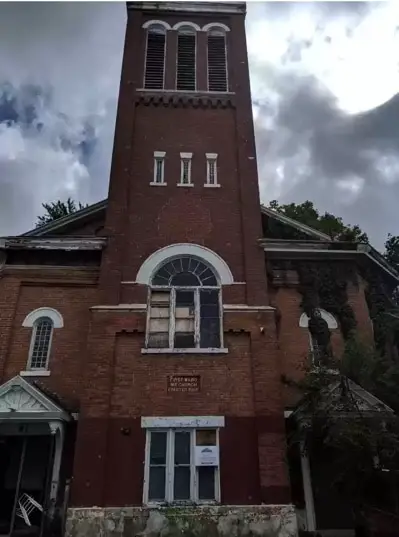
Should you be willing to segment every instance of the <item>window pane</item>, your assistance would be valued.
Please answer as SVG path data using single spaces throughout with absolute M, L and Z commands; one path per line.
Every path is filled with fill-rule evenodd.
M 190 467 L 188 466 L 175 467 L 174 482 L 174 500 L 190 500 Z
M 216 348 L 220 347 L 220 325 L 219 302 L 219 292 L 215 290 L 202 290 L 200 294 L 200 344 L 201 348 Z
M 196 432 L 196 445 L 199 446 L 209 446 L 216 445 L 216 430 L 214 429 L 198 429 Z
M 194 291 L 176 291 L 176 303 L 175 316 L 176 320 L 175 327 L 175 333 L 174 344 L 175 348 L 192 348 L 195 346 L 194 331 L 194 318 L 195 314 L 194 303 Z
M 42 317 L 37 321 L 35 331 L 34 330 L 35 337 L 30 363 L 30 367 L 33 369 L 45 369 L 47 365 L 48 353 L 49 355 L 51 336 L 53 327 L 53 323 L 51 319 L 47 317 Z
M 151 297 L 149 325 L 148 344 L 148 348 L 169 348 L 169 335 L 170 313 L 170 304 L 169 306 L 170 295 L 169 291 L 157 291 L 152 293 Z
M 197 276 L 191 273 L 187 272 L 182 272 L 178 274 L 177 274 L 173 277 L 171 281 L 171 285 L 176 286 L 190 286 L 188 287 L 194 286 L 198 286 L 201 284 L 200 283 Z
M 190 432 L 184 431 L 180 432 L 175 432 L 175 465 L 186 464 L 190 464 Z
M 150 465 L 162 465 L 166 464 L 166 448 L 167 432 L 151 432 L 150 459 Z
M 215 500 L 215 468 L 203 466 L 204 467 L 198 467 L 198 492 L 200 500 Z
M 156 501 L 161 501 L 165 500 L 165 475 L 166 471 L 165 467 L 155 466 L 157 467 L 150 467 L 149 482 L 149 490 L 148 494 L 149 500 Z

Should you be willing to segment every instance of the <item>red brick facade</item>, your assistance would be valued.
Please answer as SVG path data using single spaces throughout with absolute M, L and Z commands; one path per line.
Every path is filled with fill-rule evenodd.
M 225 504 L 290 504 L 290 491 L 285 456 L 284 408 L 294 402 L 281 381 L 282 375 L 299 378 L 309 350 L 309 331 L 299 327 L 301 297 L 294 286 L 274 286 L 268 295 L 264 250 L 259 244 L 262 231 L 243 13 L 220 13 L 168 12 L 161 9 L 155 13 L 129 9 L 108 204 L 103 233 L 101 221 L 85 222 L 80 229 L 73 229 L 70 235 L 105 235 L 108 242 L 98 267 L 80 266 L 7 267 L 0 276 L 0 369 L 2 382 L 25 370 L 32 330 L 21 326 L 28 312 L 45 305 L 60 311 L 64 319 L 64 327 L 55 330 L 50 359 L 50 376 L 33 380 L 48 393 L 52 393 L 68 411 L 80 413 L 75 448 L 71 504 L 78 507 L 141 505 L 143 496 L 145 433 L 141 426 L 142 416 L 225 416 L 225 426 L 220 432 L 221 501 Z M 222 301 L 227 307 L 223 317 L 224 346 L 227 354 L 142 354 L 145 341 L 148 287 L 134 282 L 141 264 L 155 251 L 175 243 L 192 243 L 211 249 L 227 262 L 235 282 L 222 288 Z M 206 54 L 206 32 L 197 32 L 198 91 L 190 95 L 174 91 L 177 32 L 168 30 L 165 79 L 166 91 L 146 91 L 142 90 L 146 35 L 143 24 L 152 18 L 172 24 L 189 20 L 202 27 L 212 21 L 228 25 L 227 42 L 229 93 L 218 95 L 207 93 Z M 360 332 L 371 339 L 371 325 L 362 284 L 349 290 L 349 301 L 356 315 Z M 202 389 L 195 393 L 168 393 L 167 380 L 168 375 L 199 375 Z M 192 188 L 177 188 L 180 171 L 180 152 L 192 152 Z M 165 151 L 165 187 L 151 187 L 154 151 Z M 218 153 L 218 188 L 204 188 L 207 152 Z M 333 349 L 339 353 L 343 344 L 339 329 L 332 336 Z M 282 316 L 276 323 L 276 307 Z

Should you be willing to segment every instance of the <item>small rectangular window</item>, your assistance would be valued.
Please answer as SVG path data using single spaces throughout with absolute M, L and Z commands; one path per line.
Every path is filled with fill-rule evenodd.
M 180 153 L 181 159 L 181 169 L 180 180 L 179 185 L 183 185 L 185 186 L 192 185 L 191 176 L 191 171 L 192 153 Z
M 217 157 L 218 155 L 214 153 L 207 153 L 206 155 L 207 169 L 206 186 L 213 186 L 211 187 L 219 186 L 218 182 L 217 173 Z
M 154 185 L 166 185 L 165 180 L 164 174 L 165 158 L 165 152 L 161 151 L 155 151 L 154 154 L 154 164 L 153 181 L 149 184 Z
M 196 34 L 179 32 L 178 34 L 177 57 L 177 90 L 196 91 Z
M 218 429 L 180 429 L 148 430 L 147 435 L 144 501 L 152 503 L 183 503 L 188 501 L 197 502 L 214 502 L 219 500 L 219 462 L 202 461 L 199 463 L 194 455 L 196 447 L 210 447 L 218 452 Z
M 164 89 L 165 52 L 166 38 L 165 29 L 155 26 L 148 29 L 147 38 L 147 44 L 145 68 L 144 87 L 146 89 Z
M 227 75 L 226 46 L 225 35 L 208 34 L 208 90 L 216 92 L 228 92 Z

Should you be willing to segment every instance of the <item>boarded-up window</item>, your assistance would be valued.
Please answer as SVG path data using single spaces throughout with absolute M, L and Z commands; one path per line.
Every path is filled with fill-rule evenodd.
M 226 39 L 224 33 L 218 31 L 208 32 L 208 37 L 207 41 L 208 47 L 208 91 L 223 92 L 228 91 L 227 74 L 226 43 Z
M 144 87 L 147 89 L 164 89 L 164 83 L 165 58 L 166 36 L 165 28 L 159 25 L 153 25 L 148 29 L 147 38 L 147 44 L 145 68 L 145 74 Z
M 196 91 L 196 36 L 192 28 L 181 28 L 178 33 L 177 56 L 177 90 Z
M 220 348 L 222 344 L 222 330 L 220 300 L 220 288 L 216 277 L 212 269 L 200 260 L 188 256 L 184 256 L 170 261 L 159 268 L 152 279 L 152 286 L 148 317 L 147 348 L 189 349 L 202 348 Z

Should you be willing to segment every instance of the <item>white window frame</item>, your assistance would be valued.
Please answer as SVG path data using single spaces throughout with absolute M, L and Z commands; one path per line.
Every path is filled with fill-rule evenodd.
M 147 352 L 154 352 L 158 351 L 165 352 L 175 352 L 186 353 L 202 351 L 213 352 L 226 352 L 223 343 L 223 311 L 221 287 L 209 286 L 188 287 L 182 286 L 152 286 L 149 290 L 148 296 L 147 309 L 148 313 L 147 316 L 146 335 L 145 344 Z M 218 292 L 219 312 L 219 317 L 220 347 L 200 347 L 200 294 L 201 290 L 213 290 Z M 194 293 L 194 306 L 195 310 L 194 319 L 194 334 L 195 348 L 182 348 L 174 346 L 175 326 L 176 291 L 190 291 Z M 157 349 L 148 346 L 150 331 L 150 326 L 151 302 L 152 292 L 165 291 L 169 292 L 169 347 Z
M 203 31 L 207 32 L 207 69 L 207 88 L 208 92 L 218 94 L 229 93 L 229 72 L 228 63 L 229 59 L 228 57 L 227 34 L 228 28 L 221 24 L 211 24 L 204 26 Z M 210 90 L 209 68 L 208 45 L 208 38 L 211 34 L 224 37 L 225 57 L 225 63 L 226 85 L 226 91 L 220 91 Z
M 144 473 L 143 496 L 143 505 L 150 506 L 168 505 L 172 504 L 177 505 L 190 505 L 194 504 L 207 505 L 214 505 L 220 503 L 220 458 L 218 466 L 214 466 L 215 470 L 215 500 L 200 500 L 198 488 L 199 484 L 197 467 L 195 464 L 195 447 L 196 431 L 202 429 L 211 429 L 216 431 L 216 445 L 220 451 L 219 432 L 219 427 L 195 427 L 184 427 L 160 428 L 146 428 L 145 464 Z M 150 451 L 151 433 L 167 432 L 166 452 L 165 501 L 150 501 L 148 497 L 149 491 L 150 461 Z M 174 432 L 190 432 L 190 438 L 190 500 L 173 500 L 174 488 L 174 447 L 175 449 L 174 436 Z
M 43 316 L 37 318 L 34 322 L 33 326 L 28 358 L 27 367 L 27 371 L 36 371 L 40 372 L 49 370 L 49 361 L 51 350 L 54 331 L 54 323 L 53 319 L 50 319 L 52 323 L 52 326 L 49 341 L 47 352 L 46 361 L 46 365 L 43 367 L 33 367 L 32 364 L 33 352 L 36 340 L 37 332 L 38 325 L 42 319 L 46 317 L 51 318 L 46 315 L 41 315 Z
M 192 171 L 192 159 L 193 153 L 183 152 L 181 152 L 180 155 L 181 161 L 180 180 L 177 186 L 186 187 L 193 187 L 191 169 Z M 188 161 L 188 182 L 184 182 L 184 163 Z
M 143 78 L 143 89 L 154 92 L 158 91 L 162 91 L 165 89 L 166 67 L 167 41 L 167 30 L 170 30 L 170 25 L 169 25 L 163 21 L 157 21 L 148 21 L 148 23 L 143 25 L 146 30 L 146 41 L 144 61 Z M 148 40 L 152 25 L 153 26 L 158 26 L 156 25 L 163 26 L 164 30 L 165 40 L 164 52 L 163 67 L 163 76 L 162 89 L 156 89 L 146 88 L 145 81 L 146 80 L 147 62 Z
M 217 164 L 218 154 L 216 153 L 206 153 L 206 161 L 207 165 L 206 178 L 206 182 L 203 186 L 210 188 L 219 188 L 220 184 L 218 182 Z M 214 181 L 212 184 L 211 179 L 211 167 L 212 163 L 214 166 Z
M 167 186 L 167 183 L 165 181 L 165 158 L 166 152 L 164 151 L 154 151 L 153 176 L 153 181 L 149 183 L 152 186 Z M 158 163 L 161 162 L 161 180 L 159 181 L 158 182 L 157 177 Z

